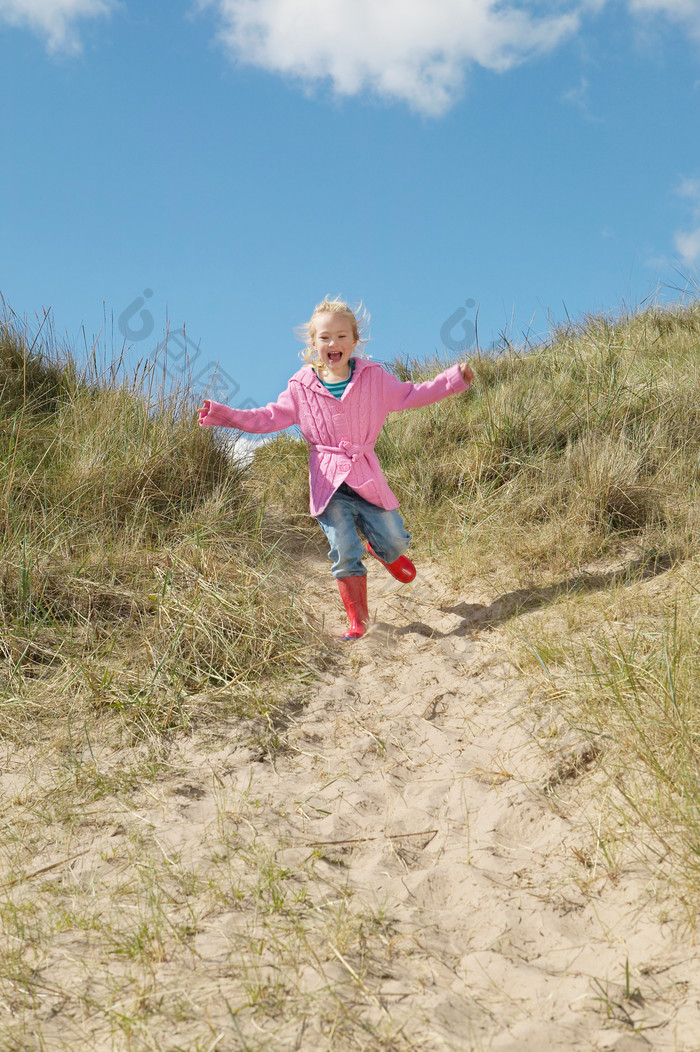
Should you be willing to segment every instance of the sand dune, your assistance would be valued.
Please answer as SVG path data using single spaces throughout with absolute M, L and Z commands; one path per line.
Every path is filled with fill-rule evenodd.
M 207 734 L 178 739 L 155 781 L 95 802 L 92 821 L 81 831 L 45 830 L 35 844 L 36 868 L 85 848 L 70 864 L 3 892 L 41 912 L 69 898 L 74 920 L 23 951 L 37 976 L 31 1005 L 7 998 L 0 1019 L 8 1034 L 31 1033 L 26 1048 L 339 1050 L 344 1049 L 496 1050 L 517 1051 L 700 1049 L 700 957 L 680 911 L 655 875 L 652 850 L 612 858 L 599 836 L 606 790 L 591 740 L 562 726 L 555 711 L 513 667 L 498 628 L 483 629 L 477 612 L 490 598 L 450 594 L 437 569 L 424 565 L 414 585 L 398 588 L 379 566 L 369 567 L 373 624 L 366 638 L 348 646 L 333 643 L 336 667 L 300 685 L 289 719 L 275 728 L 275 747 L 255 743 L 255 726 L 233 739 Z M 58 779 L 57 768 L 42 776 L 14 758 L 5 777 L 6 799 L 28 800 Z M 314 605 L 328 608 L 327 636 L 341 629 L 340 608 L 324 566 L 309 567 Z M 115 933 L 137 931 L 149 949 L 115 953 Z M 77 925 L 92 910 L 90 928 Z

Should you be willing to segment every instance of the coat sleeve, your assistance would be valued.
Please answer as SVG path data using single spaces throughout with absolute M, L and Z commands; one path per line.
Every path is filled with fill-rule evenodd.
M 409 381 L 402 382 L 389 373 L 385 373 L 385 386 L 389 411 L 394 412 L 429 405 L 450 396 L 467 390 L 469 386 L 463 379 L 458 365 L 454 365 L 430 380 L 415 384 Z
M 236 429 L 246 433 L 265 434 L 281 430 L 297 423 L 296 407 L 288 387 L 279 397 L 276 402 L 268 403 L 265 407 L 243 410 L 237 410 L 211 400 L 208 414 L 201 422 L 201 426 L 222 426 Z

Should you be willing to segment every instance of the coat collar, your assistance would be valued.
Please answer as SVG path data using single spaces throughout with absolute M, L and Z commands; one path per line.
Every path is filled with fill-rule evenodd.
M 327 394 L 332 398 L 334 397 L 320 382 L 314 369 L 309 366 L 305 366 L 292 376 L 290 382 L 295 381 L 306 387 L 310 387 L 319 388 L 323 393 Z M 355 367 L 351 381 L 351 385 L 354 384 L 360 374 L 368 368 L 378 367 L 378 363 L 362 358 L 355 358 Z

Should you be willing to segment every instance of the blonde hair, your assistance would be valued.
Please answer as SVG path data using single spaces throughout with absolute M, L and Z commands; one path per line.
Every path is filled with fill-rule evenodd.
M 366 357 L 360 346 L 368 341 L 366 334 L 369 323 L 369 315 L 361 302 L 354 309 L 337 297 L 333 299 L 326 297 L 322 302 L 316 305 L 309 321 L 296 329 L 297 333 L 306 345 L 300 353 L 300 358 L 308 365 L 316 369 L 321 363 L 321 358 L 313 345 L 317 330 L 316 319 L 318 315 L 326 313 L 343 315 L 347 317 L 352 328 L 353 336 L 358 344 L 352 354 Z

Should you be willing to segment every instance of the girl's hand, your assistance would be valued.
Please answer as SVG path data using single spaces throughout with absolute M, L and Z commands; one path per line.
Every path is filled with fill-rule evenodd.
M 211 400 L 207 399 L 204 399 L 201 407 L 197 410 L 198 418 L 198 422 L 200 426 L 204 426 L 204 422 L 210 411 L 211 407 Z
M 469 385 L 474 381 L 475 375 L 473 371 L 467 363 L 461 363 L 459 366 L 460 372 L 464 381 Z

